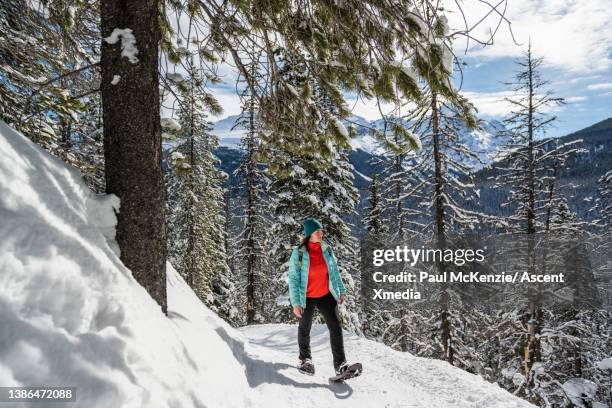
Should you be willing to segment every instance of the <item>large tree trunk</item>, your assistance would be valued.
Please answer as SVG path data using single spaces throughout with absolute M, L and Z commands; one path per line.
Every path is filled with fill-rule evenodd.
M 112 45 L 103 39 L 101 49 L 101 64 L 102 72 L 101 89 L 103 113 L 106 182 L 107 192 L 117 195 L 121 201 L 116 236 L 121 252 L 121 260 L 132 272 L 135 278 L 160 305 L 165 314 L 167 310 L 166 287 L 166 243 L 164 217 L 164 188 L 160 162 L 161 158 L 161 143 L 158 78 L 158 45 L 160 37 L 158 2 L 151 0 L 102 0 L 101 5 L 101 33 L 103 38 L 109 37 L 114 29 L 131 29 L 135 37 L 138 51 L 136 63 L 121 55 L 121 40 Z M 110 84 L 116 74 L 121 76 L 120 81 L 115 85 Z

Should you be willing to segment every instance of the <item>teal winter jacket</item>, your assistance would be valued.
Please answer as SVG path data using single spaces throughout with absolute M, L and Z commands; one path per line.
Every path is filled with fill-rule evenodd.
M 293 307 L 299 306 L 306 308 L 306 293 L 308 281 L 309 267 L 309 257 L 307 249 L 303 247 L 298 248 L 297 244 L 293 249 L 289 263 L 288 282 L 289 286 L 290 302 Z M 334 298 L 338 301 L 340 296 L 346 292 L 346 290 L 341 279 L 336 259 L 330 246 L 323 241 L 321 245 L 323 256 L 328 268 L 329 285 L 329 289 Z M 300 252 L 302 253 L 301 268 L 298 266 Z

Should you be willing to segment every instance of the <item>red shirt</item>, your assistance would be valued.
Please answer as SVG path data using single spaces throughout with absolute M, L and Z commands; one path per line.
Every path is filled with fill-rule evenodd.
M 306 297 L 317 298 L 324 296 L 329 292 L 329 284 L 328 269 L 323 254 L 320 243 L 316 243 L 308 241 L 307 247 L 309 258 L 309 271 L 307 288 L 306 293 Z

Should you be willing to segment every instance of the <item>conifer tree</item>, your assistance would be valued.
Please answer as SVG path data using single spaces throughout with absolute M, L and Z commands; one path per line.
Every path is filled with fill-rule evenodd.
M 278 288 L 276 292 L 283 298 L 288 299 L 286 274 L 292 246 L 298 244 L 303 220 L 307 217 L 314 217 L 319 219 L 325 227 L 326 235 L 324 239 L 331 244 L 339 265 L 341 276 L 347 291 L 347 302 L 341 309 L 341 318 L 346 328 L 357 332 L 361 330 L 357 310 L 359 303 L 359 289 L 354 279 L 358 276 L 359 252 L 357 240 L 352 236 L 351 225 L 345 220 L 347 216 L 354 213 L 359 195 L 353 184 L 352 166 L 348 159 L 348 131 L 337 117 L 337 113 L 323 89 L 315 86 L 299 85 L 304 78 L 300 73 L 299 67 L 289 66 L 286 75 L 298 85 L 312 90 L 311 98 L 316 101 L 321 109 L 326 110 L 325 116 L 313 120 L 309 127 L 303 129 L 301 136 L 305 140 L 310 139 L 311 134 L 326 134 L 328 141 L 304 151 L 294 152 L 294 146 L 279 146 L 270 150 L 269 171 L 273 177 L 271 188 L 275 198 L 274 216 L 277 221 L 273 227 L 272 234 L 274 241 L 271 251 Z M 282 312 L 287 316 L 290 312 L 288 307 Z
M 357 309 L 359 302 L 355 279 L 358 275 L 359 254 L 357 241 L 352 237 L 350 225 L 342 219 L 345 215 L 354 212 L 358 197 L 357 191 L 352 184 L 352 166 L 348 160 L 347 150 L 335 153 L 332 160 L 325 162 L 308 154 L 302 157 L 290 156 L 286 152 L 272 151 L 272 165 L 282 161 L 287 170 L 284 176 L 273 180 L 271 187 L 275 197 L 275 221 L 272 231 L 274 239 L 271 255 L 273 260 L 279 297 L 288 299 L 286 274 L 288 269 L 288 262 L 292 246 L 298 244 L 303 220 L 307 217 L 314 217 L 319 219 L 325 227 L 326 234 L 324 238 L 332 247 L 338 263 L 343 281 L 348 295 L 342 318 L 346 328 L 359 331 Z M 285 315 L 291 311 L 285 308 L 280 310 Z
M 612 170 L 607 172 L 598 179 L 598 187 L 595 201 L 593 206 L 590 211 L 594 214 L 594 231 L 591 237 L 593 244 L 593 252 L 605 260 L 594 267 L 597 281 L 599 281 L 601 285 L 605 285 L 609 288 L 612 282 L 612 261 L 606 254 L 612 253 L 612 241 L 610 238 L 612 231 Z M 609 306 L 612 302 L 612 293 L 608 290 L 606 300 L 604 295 L 604 304 Z
M 391 116 L 385 118 L 382 133 L 385 137 L 383 146 L 387 146 L 382 165 L 382 173 L 383 181 L 382 185 L 383 195 L 386 199 L 385 204 L 387 217 L 396 221 L 389 228 L 389 233 L 396 240 L 401 240 L 408 234 L 415 234 L 419 229 L 418 211 L 414 211 L 408 203 L 409 197 L 415 197 L 415 188 L 421 182 L 414 177 L 414 170 L 409 163 L 414 154 L 421 146 L 419 138 L 411 133 L 404 131 L 398 119 Z M 392 136 L 388 141 L 387 138 L 389 132 Z
M 380 183 L 378 179 L 378 175 L 374 174 L 370 183 L 369 189 L 368 204 L 365 210 L 365 214 L 363 220 L 364 226 L 368 235 L 371 235 L 375 239 L 381 239 L 387 231 L 387 224 L 384 218 L 384 205 L 380 190 Z
M 94 44 L 98 34 L 96 5 L 73 2 L 52 2 L 36 3 L 24 0 L 4 0 L 0 9 L 0 73 L 0 118 L 13 126 L 42 146 L 52 151 L 56 150 L 66 123 L 72 123 L 83 110 L 79 85 L 91 86 L 90 91 L 96 91 L 93 81 L 97 79 L 95 68 L 94 57 L 98 52 Z M 89 47 L 90 54 L 85 50 Z
M 465 162 L 477 160 L 476 155 L 467 148 L 460 132 L 477 126 L 474 107 L 464 98 L 455 94 L 450 97 L 444 96 L 441 86 L 452 87 L 450 80 L 453 70 L 453 57 L 449 43 L 445 39 L 448 30 L 445 19 L 439 18 L 431 23 L 432 29 L 430 48 L 437 57 L 438 69 L 426 74 L 426 86 L 421 92 L 422 96 L 417 105 L 404 120 L 411 124 L 410 130 L 419 140 L 418 151 L 412 152 L 403 165 L 392 166 L 394 178 L 403 173 L 408 181 L 405 193 L 396 192 L 393 210 L 397 218 L 402 215 L 398 205 L 402 199 L 405 212 L 410 211 L 411 224 L 409 228 L 422 237 L 423 242 L 430 243 L 436 249 L 442 252 L 454 246 L 448 234 L 473 230 L 482 215 L 467 208 L 477 199 L 474 187 L 472 170 Z M 435 340 L 431 355 L 445 359 L 451 363 L 464 360 L 472 353 L 466 343 L 455 336 L 466 323 L 463 319 L 468 315 L 456 308 L 461 308 L 461 296 L 443 283 L 440 288 L 427 296 L 438 301 L 439 313 L 430 320 L 437 328 L 431 332 Z M 445 274 L 446 269 L 445 262 L 437 261 L 433 273 Z M 465 355 L 456 358 L 459 349 Z M 416 58 L 414 66 L 420 62 Z
M 235 173 L 240 181 L 238 188 L 242 190 L 242 194 L 245 198 L 239 209 L 242 214 L 241 219 L 241 232 L 236 239 L 237 276 L 244 277 L 245 287 L 246 325 L 264 321 L 276 306 L 274 298 L 270 297 L 270 276 L 268 272 L 268 259 L 266 255 L 270 230 L 269 210 L 271 206 L 270 197 L 266 192 L 270 181 L 265 172 L 265 165 L 261 160 L 265 155 L 264 148 L 260 136 L 262 129 L 260 124 L 258 104 L 256 97 L 251 93 L 250 88 L 246 87 L 242 95 L 243 105 L 243 112 L 235 125 L 246 129 L 246 133 L 242 139 L 240 148 L 243 152 L 242 159 Z M 250 73 L 253 78 L 258 78 L 254 71 L 259 68 L 257 61 L 260 55 L 253 50 L 251 54 L 253 60 L 249 65 Z
M 368 253 L 365 251 L 371 251 L 375 248 L 383 248 L 387 239 L 388 225 L 385 216 L 385 202 L 381 193 L 381 185 L 378 174 L 373 174 L 369 187 L 368 202 L 363 219 L 363 223 L 366 231 L 360 243 L 361 248 L 362 265 L 360 265 L 361 273 L 360 283 L 362 287 L 362 332 L 367 336 L 382 341 L 382 337 L 386 322 L 386 316 L 380 309 L 380 305 L 368 295 L 364 295 L 363 287 L 368 291 L 371 280 L 369 269 L 369 265 L 364 264 L 367 260 Z
M 611 231 L 612 221 L 612 169 L 598 179 L 598 186 L 596 199 L 592 210 L 595 214 L 595 224 L 603 234 L 609 235 Z
M 535 248 L 536 232 L 542 231 L 542 213 L 546 210 L 539 204 L 545 195 L 545 188 L 541 176 L 546 176 L 551 164 L 546 155 L 545 147 L 548 141 L 536 140 L 557 117 L 548 113 L 548 108 L 564 104 L 563 98 L 554 97 L 551 91 L 546 89 L 548 81 L 543 79 L 540 73 L 543 60 L 534 56 L 530 43 L 523 59 L 516 62 L 521 70 L 516 74 L 514 83 L 509 83 L 516 97 L 505 99 L 514 107 L 505 122 L 509 141 L 502 154 L 504 158 L 498 167 L 501 173 L 496 182 L 496 186 L 511 186 L 506 204 L 515 207 L 514 214 L 508 218 L 508 231 L 524 235 L 526 240 L 524 264 L 515 266 L 526 269 L 531 275 L 536 273 Z M 527 289 L 528 309 L 532 317 L 528 322 L 528 339 L 524 347 L 524 375 L 529 377 L 532 366 L 540 354 L 537 336 L 541 324 L 536 317 L 542 315 L 537 310 L 537 285 L 530 285 Z
M 97 62 L 99 50 L 97 43 L 99 36 L 97 2 L 84 3 L 71 1 L 63 2 L 34 2 L 23 0 L 5 0 L 0 8 L 0 81 L 0 119 L 18 130 L 55 156 L 76 167 L 82 172 L 88 185 L 96 192 L 104 192 L 104 181 L 100 101 L 98 85 L 99 81 L 99 68 Z
M 200 93 L 202 80 L 193 63 L 189 67 L 190 77 L 181 83 L 181 99 L 178 113 L 179 121 L 165 120 L 177 133 L 176 145 L 170 154 L 172 169 L 168 177 L 168 201 L 167 205 L 169 238 L 169 259 L 202 301 L 227 317 L 235 315 L 231 299 L 233 283 L 230 278 L 225 249 L 224 191 L 221 186 L 226 176 L 217 167 L 218 160 L 212 152 L 218 143 L 217 138 L 209 133 L 210 127 L 207 117 L 206 110 L 215 109 L 205 105 L 205 100 Z
M 161 167 L 161 133 L 159 79 L 159 43 L 161 38 L 160 17 L 160 7 L 156 2 L 137 0 L 126 2 L 115 0 L 105 0 L 100 3 L 101 60 L 101 75 L 100 88 L 102 97 L 106 192 L 117 196 L 121 201 L 121 208 L 117 215 L 116 239 L 121 251 L 121 259 L 125 266 L 131 270 L 134 277 L 159 304 L 163 312 L 167 314 L 165 207 L 164 182 Z M 116 86 L 118 77 L 121 85 Z
M 415 59 L 415 72 L 428 80 L 426 73 L 440 71 L 441 48 L 429 47 L 431 32 L 442 30 L 442 24 L 431 27 L 423 14 L 436 15 L 443 9 L 439 5 L 426 1 L 421 2 L 403 1 L 393 6 L 398 12 L 388 12 L 389 5 L 370 1 L 335 4 L 311 0 L 297 8 L 290 2 L 282 1 L 254 6 L 248 2 L 227 4 L 224 8 L 208 0 L 196 3 L 172 2 L 171 7 L 178 13 L 185 13 L 189 24 L 189 30 L 179 30 L 188 44 L 196 46 L 205 62 L 230 59 L 259 103 L 261 121 L 270 132 L 262 133 L 262 140 L 273 147 L 282 146 L 293 154 L 305 151 L 327 153 L 324 147 L 330 137 L 343 144 L 342 132 L 313 133 L 307 142 L 299 134 L 319 120 L 331 120 L 328 109 L 322 107 L 311 98 L 312 88 L 317 87 L 324 91 L 340 119 L 349 114 L 344 98 L 344 91 L 350 91 L 367 98 L 377 97 L 382 102 L 418 99 L 419 88 L 414 77 L 397 65 L 396 61 Z M 264 53 L 257 73 L 263 73 L 266 86 L 260 88 L 259 81 L 250 73 L 249 56 L 254 48 Z M 166 30 L 168 34 L 163 37 L 161 47 L 171 61 L 179 61 L 182 57 L 180 47 L 174 47 L 170 31 Z M 298 67 L 305 80 L 297 84 L 284 74 L 288 62 Z M 439 92 L 449 97 L 457 91 L 442 82 L 437 84 Z

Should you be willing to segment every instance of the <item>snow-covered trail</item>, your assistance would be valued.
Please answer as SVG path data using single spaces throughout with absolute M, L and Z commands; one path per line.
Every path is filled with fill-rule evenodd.
M 317 374 L 312 377 L 300 375 L 295 368 L 297 354 L 296 325 L 259 325 L 238 330 L 230 326 L 201 302 L 170 264 L 167 269 L 168 311 L 167 317 L 121 262 L 114 237 L 118 200 L 112 196 L 96 196 L 89 191 L 78 172 L 48 154 L 0 121 L 0 387 L 75 387 L 76 402 L 0 402 L 0 407 L 133 408 L 211 408 L 420 407 L 427 408 L 470 407 L 526 407 L 530 405 L 496 386 L 440 361 L 417 358 L 365 339 L 346 335 L 346 351 L 350 359 L 364 362 L 364 375 L 345 384 L 330 385 L 327 381 L 332 371 L 327 331 L 324 326 L 313 326 L 312 345 Z
M 282 405 L 294 408 L 323 406 L 346 407 L 417 407 L 422 408 L 445 407 L 534 407 L 527 402 L 512 396 L 508 392 L 473 375 L 451 366 L 443 361 L 420 358 L 393 350 L 379 343 L 345 333 L 345 349 L 348 361 L 361 361 L 364 366 L 364 375 L 341 384 L 329 384 L 328 379 L 333 373 L 328 333 L 325 325 L 313 325 L 311 336 L 311 346 L 316 372 L 311 378 L 296 371 L 297 355 L 296 325 L 267 324 L 246 327 L 239 330 L 247 337 L 246 350 L 248 356 L 247 367 L 247 378 L 255 393 L 262 396 L 274 394 L 287 403 Z

